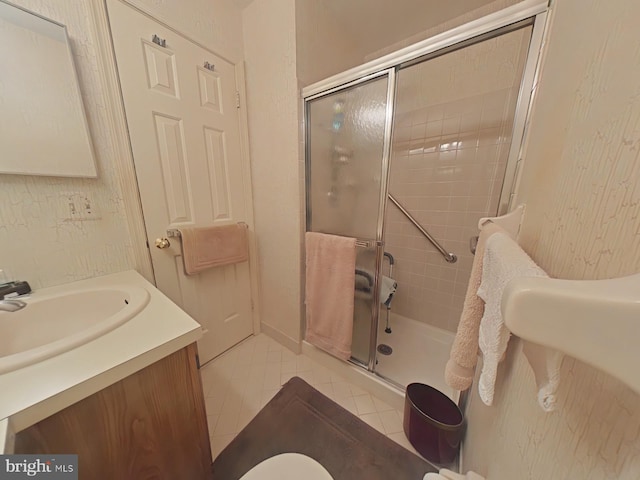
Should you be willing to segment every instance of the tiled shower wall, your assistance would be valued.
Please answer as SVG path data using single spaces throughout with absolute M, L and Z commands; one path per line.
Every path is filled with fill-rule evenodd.
M 388 203 L 385 227 L 385 249 L 396 258 L 393 275 L 399 286 L 391 308 L 401 315 L 455 332 L 461 312 L 473 258 L 469 248 L 469 238 L 476 235 L 478 218 L 496 215 L 510 145 L 513 119 L 530 30 L 526 28 L 466 48 L 399 71 L 389 191 L 444 248 L 459 257 L 455 264 L 448 264 L 442 256 L 393 204 Z

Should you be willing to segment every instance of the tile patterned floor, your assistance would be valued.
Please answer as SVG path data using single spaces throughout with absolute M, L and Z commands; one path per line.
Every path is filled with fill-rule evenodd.
M 415 453 L 413 448 L 404 435 L 402 424 L 402 412 L 397 410 L 304 355 L 296 355 L 266 335 L 262 334 L 248 339 L 203 367 L 201 370 L 213 459 L 217 456 L 239 432 L 291 377 L 297 376 L 391 439 Z

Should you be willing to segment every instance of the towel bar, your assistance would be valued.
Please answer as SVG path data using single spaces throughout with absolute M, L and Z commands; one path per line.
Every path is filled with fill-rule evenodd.
M 370 240 L 363 240 L 357 239 L 356 242 L 356 247 L 367 248 L 372 248 L 376 246 L 382 246 L 384 242 L 380 241 Z
M 168 229 L 166 233 L 168 238 L 169 237 L 181 237 L 181 233 L 180 230 L 176 229 Z M 238 225 L 242 225 L 246 228 L 248 228 L 248 225 L 244 222 L 237 222 Z

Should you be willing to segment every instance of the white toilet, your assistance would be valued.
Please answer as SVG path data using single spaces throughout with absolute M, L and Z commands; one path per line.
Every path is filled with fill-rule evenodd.
M 297 453 L 284 453 L 268 458 L 255 466 L 239 479 L 241 480 L 333 480 L 333 478 L 323 466 L 315 460 L 305 455 Z
M 255 466 L 239 479 L 242 480 L 300 480 L 301 478 L 305 480 L 333 480 L 333 478 L 325 468 L 317 461 L 305 455 L 297 453 L 284 453 L 268 458 Z M 427 473 L 422 480 L 484 480 L 484 478 L 474 472 L 469 472 L 465 475 L 458 474 L 446 469 L 441 469 L 439 473 Z
M 440 469 L 439 473 L 427 473 L 423 478 L 423 480 L 485 480 L 485 478 L 474 472 L 470 471 L 466 474 L 459 474 L 447 469 Z

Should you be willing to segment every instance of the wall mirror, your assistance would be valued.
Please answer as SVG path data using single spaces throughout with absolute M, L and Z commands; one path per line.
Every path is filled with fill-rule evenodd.
M 8 3 L 0 0 L 0 173 L 72 177 L 97 177 L 95 158 L 68 38 L 65 26 Z

